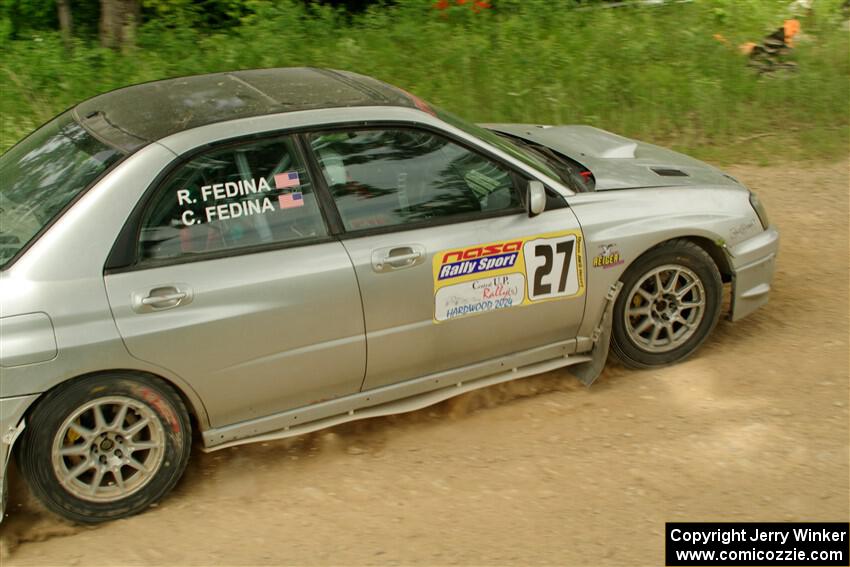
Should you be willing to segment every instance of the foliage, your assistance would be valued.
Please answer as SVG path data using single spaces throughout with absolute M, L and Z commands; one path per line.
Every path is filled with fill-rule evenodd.
M 748 40 L 757 41 L 782 24 L 787 4 L 771 0 L 704 0 L 666 6 L 607 9 L 569 9 L 565 2 L 542 0 L 503 0 L 476 12 L 464 6 L 435 10 L 433 0 L 403 1 L 391 6 L 379 4 L 353 15 L 330 5 L 282 0 L 208 0 L 227 7 L 226 26 L 199 23 L 195 2 L 147 0 L 144 9 L 158 13 L 140 28 L 136 47 L 122 54 L 99 48 L 90 38 L 76 38 L 73 50 L 65 50 L 55 31 L 32 31 L 27 39 L 0 39 L 4 55 L 0 68 L 0 150 L 58 112 L 84 98 L 128 84 L 177 75 L 259 67 L 308 65 L 352 70 L 388 81 L 473 120 L 498 122 L 585 123 L 725 160 L 757 158 L 781 148 L 784 156 L 801 157 L 847 152 L 850 46 L 839 9 L 840 0 L 820 0 L 813 15 L 802 17 L 803 33 L 793 53 L 800 71 L 783 75 L 758 77 L 735 46 Z
M 33 32 L 54 31 L 58 29 L 58 21 L 56 0 L 0 0 L 0 37 L 8 37 L 12 39 L 24 38 Z M 96 34 L 99 14 L 99 0 L 70 0 L 73 14 L 75 27 L 81 36 L 90 36 Z

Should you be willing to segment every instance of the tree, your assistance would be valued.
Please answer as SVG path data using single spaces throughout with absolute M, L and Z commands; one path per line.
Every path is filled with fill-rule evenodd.
M 135 38 L 135 33 L 141 17 L 141 0 L 100 0 L 100 6 L 99 35 L 101 44 L 105 47 L 116 49 L 133 45 Z
M 70 0 L 56 0 L 57 12 L 61 34 L 66 47 L 70 47 L 73 30 L 73 22 L 70 4 Z

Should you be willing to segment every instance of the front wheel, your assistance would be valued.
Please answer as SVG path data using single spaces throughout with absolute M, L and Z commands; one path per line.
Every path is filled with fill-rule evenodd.
M 718 268 L 709 254 L 693 242 L 682 240 L 673 240 L 660 245 L 644 254 L 627 270 L 622 279 L 623 287 L 614 308 L 612 348 L 619 359 L 628 366 L 639 368 L 650 368 L 678 362 L 693 354 L 703 343 L 717 323 L 721 309 L 722 283 Z
M 178 481 L 188 461 L 191 442 L 191 428 L 185 406 L 173 388 L 158 379 L 130 373 L 115 373 L 86 377 L 63 385 L 48 393 L 38 404 L 28 419 L 27 427 L 17 447 L 18 466 L 35 496 L 50 510 L 72 521 L 84 523 L 97 523 L 138 513 L 163 497 Z

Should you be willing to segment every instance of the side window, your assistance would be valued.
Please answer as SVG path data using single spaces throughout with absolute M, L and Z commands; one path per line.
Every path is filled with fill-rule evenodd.
M 429 132 L 408 129 L 341 131 L 312 134 L 311 145 L 335 201 L 345 228 L 352 231 L 388 226 L 393 226 L 463 215 L 519 210 L 522 206 L 510 171 L 487 158 Z
M 158 190 L 143 218 L 139 246 L 139 259 L 164 259 L 251 246 L 314 239 L 328 234 L 305 166 L 298 157 L 293 140 L 287 137 L 212 150 L 198 156 L 178 168 Z

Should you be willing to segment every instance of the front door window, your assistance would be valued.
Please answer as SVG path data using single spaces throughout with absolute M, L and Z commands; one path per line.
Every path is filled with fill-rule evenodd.
M 446 139 L 426 131 L 399 128 L 382 130 L 373 129 L 320 133 L 312 135 L 311 144 L 338 209 L 345 229 L 352 231 L 457 220 L 521 210 L 522 206 L 510 171 L 499 164 Z

